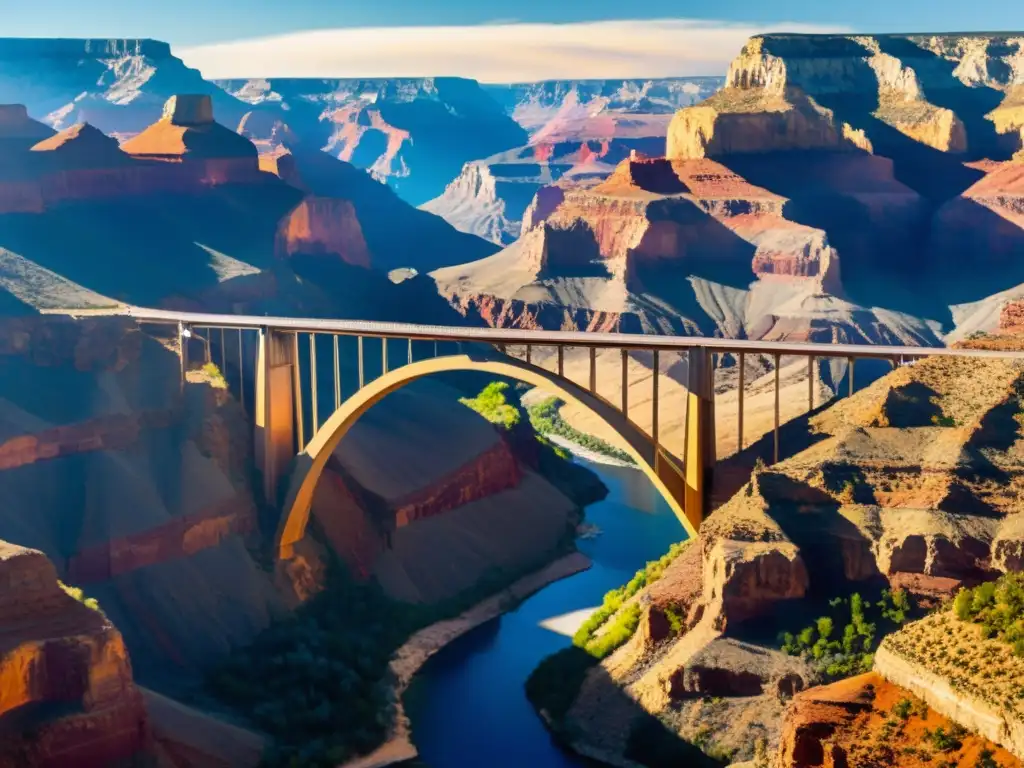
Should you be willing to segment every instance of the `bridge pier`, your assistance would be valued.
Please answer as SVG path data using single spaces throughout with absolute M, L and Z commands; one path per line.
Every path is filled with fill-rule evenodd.
M 296 452 L 295 443 L 296 424 L 295 411 L 294 373 L 298 364 L 293 333 L 273 330 L 265 327 L 259 330 L 258 348 L 256 364 L 254 419 L 255 423 L 255 454 L 256 464 L 262 475 L 264 493 L 267 504 L 277 506 L 279 483 L 285 478 Z
M 689 520 L 697 527 L 709 511 L 714 466 L 716 459 L 714 393 L 714 372 L 712 354 L 705 347 L 695 347 L 687 350 L 687 399 L 685 453 L 685 493 L 683 506 Z

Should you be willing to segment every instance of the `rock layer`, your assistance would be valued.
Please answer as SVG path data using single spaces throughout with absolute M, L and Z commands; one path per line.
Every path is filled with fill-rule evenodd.
M 138 757 L 147 746 L 146 716 L 140 693 L 133 684 L 131 665 L 120 634 L 102 614 L 78 602 L 61 589 L 53 566 L 42 553 L 0 542 L 0 619 L 4 628 L 0 638 L 0 730 L 5 731 L 0 748 L 0 765 L 47 768 L 65 765 L 100 766 Z

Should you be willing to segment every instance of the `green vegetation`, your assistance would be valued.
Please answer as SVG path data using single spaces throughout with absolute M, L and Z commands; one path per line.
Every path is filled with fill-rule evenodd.
M 279 621 L 260 634 L 251 645 L 235 653 L 208 675 L 208 688 L 215 697 L 239 711 L 275 740 L 263 759 L 266 766 L 332 767 L 381 744 L 394 717 L 393 685 L 387 670 L 392 653 L 414 632 L 434 622 L 455 616 L 543 563 L 537 561 L 514 573 L 496 570 L 457 598 L 428 606 L 399 602 L 389 598 L 375 582 L 356 582 L 339 563 L 331 565 L 326 588 L 287 619 Z
M 227 385 L 226 379 L 218 366 L 212 362 L 208 362 L 202 366 L 201 371 L 210 378 L 212 385 L 217 388 L 226 389 Z
M 103 613 L 96 598 L 86 596 L 81 588 L 69 586 L 58 580 L 58 585 L 66 594 L 87 607 L 98 612 Z
M 913 702 L 907 698 L 901 698 L 893 707 L 892 714 L 902 720 L 908 720 L 913 710 Z
M 949 752 L 959 750 L 962 746 L 962 740 L 968 734 L 967 730 L 958 724 L 953 724 L 948 731 L 940 725 L 934 729 L 925 729 L 925 738 L 936 752 Z
M 992 582 L 985 582 L 972 589 L 961 589 L 954 599 L 953 610 L 960 621 L 969 621 L 981 625 L 983 638 L 997 638 L 1012 646 L 1015 656 L 1024 657 L 1024 574 L 1007 574 Z
M 527 411 L 530 422 L 538 434 L 545 436 L 555 435 L 592 451 L 630 464 L 634 463 L 632 456 L 626 452 L 607 443 L 599 438 L 582 432 L 567 424 L 558 412 L 563 404 L 557 397 L 549 397 L 541 402 L 528 406 Z
M 642 589 L 660 579 L 668 565 L 690 545 L 689 540 L 672 545 L 667 553 L 657 560 L 649 562 L 624 586 L 609 592 L 605 595 L 601 607 L 582 624 L 573 637 L 574 645 L 585 650 L 591 655 L 599 659 L 604 658 L 627 641 L 633 634 L 638 626 L 640 615 L 640 606 L 634 603 L 623 608 L 624 604 Z M 603 627 L 605 632 L 597 634 Z
M 475 398 L 461 398 L 459 402 L 475 411 L 493 424 L 507 431 L 517 426 L 521 421 L 521 411 L 517 406 L 509 402 L 506 394 L 510 388 L 509 383 L 502 381 L 497 381 L 489 383 Z
M 814 623 L 795 634 L 784 631 L 779 637 L 782 651 L 790 655 L 799 655 L 811 662 L 825 680 L 835 680 L 870 671 L 873 664 L 874 653 L 882 637 L 906 622 L 914 610 L 909 597 L 903 590 L 883 590 L 880 599 L 874 603 L 864 600 L 858 592 L 847 598 L 837 598 L 830 601 L 831 615 L 819 617 Z

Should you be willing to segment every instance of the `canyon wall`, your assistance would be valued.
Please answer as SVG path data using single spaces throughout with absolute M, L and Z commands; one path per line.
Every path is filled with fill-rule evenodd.
M 483 158 L 525 143 L 526 134 L 475 81 L 459 78 L 429 78 L 361 79 L 294 79 L 282 78 L 217 81 L 226 92 L 251 105 L 253 112 L 279 115 L 304 142 L 369 172 L 375 178 L 388 184 L 405 200 L 417 206 L 440 193 L 467 161 Z M 240 130 L 255 141 L 271 139 L 270 121 L 253 117 Z
M 61 589 L 54 567 L 41 552 L 0 542 L 0 619 L 3 623 L 0 681 L 0 765 L 12 768 L 56 768 L 63 765 L 104 766 L 140 758 L 149 745 L 146 713 L 139 690 L 133 684 L 131 663 L 120 634 L 100 611 L 89 608 Z

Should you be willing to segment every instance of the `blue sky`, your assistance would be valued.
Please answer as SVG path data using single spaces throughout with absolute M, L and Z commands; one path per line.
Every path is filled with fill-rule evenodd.
M 849 31 L 863 32 L 1024 30 L 1024 1 L 1012 0 L 643 0 L 321 0 L 0 0 L 2 36 L 149 37 L 168 41 L 186 62 L 201 69 L 206 77 L 463 75 L 491 82 L 569 77 L 633 77 L 723 73 L 746 37 L 763 32 L 787 30 L 810 32 Z
M 1024 3 L 1007 0 L 693 0 L 463 0 L 163 0 L 0 0 L 3 36 L 154 37 L 185 46 L 319 28 L 415 25 L 469 25 L 500 21 L 559 23 L 616 19 L 648 19 L 681 18 L 760 23 L 797 22 L 848 27 L 860 31 L 948 31 L 1024 29 Z

